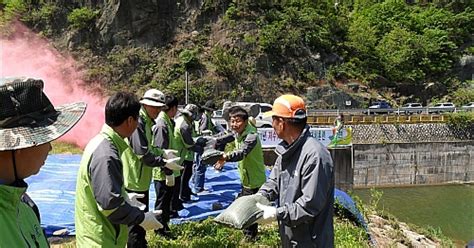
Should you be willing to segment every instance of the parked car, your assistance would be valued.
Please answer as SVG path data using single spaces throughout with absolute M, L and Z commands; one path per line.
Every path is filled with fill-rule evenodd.
M 252 116 L 255 116 L 256 124 L 258 128 L 272 128 L 272 120 L 271 116 L 264 117 L 264 113 L 269 111 L 272 109 L 272 105 L 267 103 L 245 102 L 237 102 L 225 101 L 221 110 L 214 111 L 213 116 L 214 123 L 218 123 L 224 126 L 228 125 L 227 124 L 223 117 L 225 110 L 233 106 L 240 106 L 246 109 L 251 109 L 254 113 L 248 113 Z
M 395 113 L 402 114 L 409 114 L 407 115 L 416 114 L 421 114 L 423 110 L 423 108 L 422 104 L 418 103 L 406 103 L 397 111 L 395 111 Z
M 462 106 L 461 109 L 465 111 L 474 111 L 474 102 L 471 102 L 467 104 Z
M 443 103 L 438 103 L 428 108 L 428 113 L 433 114 L 439 114 L 445 112 L 454 112 L 456 108 L 454 104 L 450 102 L 445 102 Z
M 391 106 L 388 102 L 384 101 L 376 101 L 378 102 L 374 102 L 371 106 L 369 106 L 368 110 L 364 111 L 365 114 L 387 114 L 391 112 L 392 112 Z
M 223 111 L 221 110 L 215 110 L 217 111 L 213 111 L 213 113 L 212 117 L 215 118 L 221 118 L 223 114 Z

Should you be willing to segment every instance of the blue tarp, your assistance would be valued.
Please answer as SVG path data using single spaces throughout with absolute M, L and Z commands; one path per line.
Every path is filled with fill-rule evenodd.
M 26 180 L 29 184 L 28 193 L 38 206 L 41 214 L 41 222 L 42 226 L 46 231 L 46 235 L 51 236 L 56 230 L 63 230 L 62 235 L 74 235 L 74 205 L 76 181 L 76 177 L 81 157 L 80 155 L 50 155 L 39 174 L 31 177 Z M 236 163 L 226 163 L 222 172 L 217 172 L 211 167 L 207 168 L 205 185 L 206 191 L 199 194 L 197 198 L 193 198 L 195 201 L 189 204 L 184 204 L 185 208 L 179 212 L 180 217 L 171 220 L 172 224 L 177 224 L 187 221 L 195 221 L 205 219 L 210 216 L 215 216 L 232 203 L 235 198 L 240 191 L 241 186 Z M 355 206 L 350 196 L 341 191 L 336 189 L 335 194 L 335 199 L 351 212 L 362 226 L 366 227 L 365 223 L 362 216 Z M 155 191 L 152 184 L 150 192 L 150 206 L 153 206 L 155 201 Z M 218 202 L 222 206 L 222 210 L 213 210 L 212 205 Z
M 49 155 L 39 174 L 31 177 L 26 180 L 29 185 L 27 192 L 38 206 L 41 214 L 41 222 L 42 226 L 46 231 L 46 235 L 51 236 L 56 230 L 63 230 L 63 235 L 74 235 L 74 205 L 76 181 L 81 155 Z M 227 163 L 222 172 L 217 172 L 211 167 L 207 168 L 205 185 L 206 191 L 199 194 L 198 197 L 192 197 L 195 201 L 189 204 L 184 204 L 185 208 L 179 212 L 180 217 L 171 220 L 172 224 L 177 224 L 187 221 L 195 221 L 205 219 L 210 216 L 216 216 L 223 210 L 212 210 L 213 203 L 219 202 L 222 208 L 226 208 L 233 201 L 240 190 L 240 181 L 238 173 L 236 169 L 237 163 Z M 151 185 L 149 206 L 153 206 L 155 201 L 155 191 L 153 185 Z

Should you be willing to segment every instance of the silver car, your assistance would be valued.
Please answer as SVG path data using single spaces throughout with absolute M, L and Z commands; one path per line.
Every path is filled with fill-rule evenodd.
M 445 112 L 454 112 L 456 108 L 454 104 L 450 102 L 446 102 L 442 103 L 438 103 L 434 105 L 428 109 L 428 113 L 433 114 L 439 114 Z
M 474 111 L 474 102 L 471 102 L 467 104 L 462 106 L 461 109 L 465 111 Z
M 418 103 L 406 103 L 400 108 L 399 112 L 400 114 L 404 113 L 409 115 L 414 114 L 421 114 L 423 110 L 423 108 L 422 104 Z

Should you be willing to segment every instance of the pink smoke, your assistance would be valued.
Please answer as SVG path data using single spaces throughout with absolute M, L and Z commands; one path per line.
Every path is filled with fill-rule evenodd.
M 87 109 L 85 115 L 74 128 L 61 138 L 62 141 L 76 144 L 83 149 L 90 139 L 98 133 L 104 121 L 104 111 L 105 101 L 101 96 L 97 96 L 87 92 L 78 85 L 84 85 L 81 73 L 78 69 L 77 64 L 72 57 L 60 54 L 46 39 L 39 37 L 22 24 L 15 24 L 15 34 L 7 39 L 0 37 L 0 77 L 24 76 L 44 79 L 45 87 L 45 92 L 55 106 L 62 104 L 83 101 L 87 103 Z

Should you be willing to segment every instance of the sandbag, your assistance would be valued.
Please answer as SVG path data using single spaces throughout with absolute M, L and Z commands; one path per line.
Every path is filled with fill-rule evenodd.
M 212 165 L 213 165 L 220 159 L 221 159 L 224 152 L 214 149 L 208 149 L 204 151 L 201 157 L 202 161 L 203 164 Z
M 257 202 L 266 205 L 270 204 L 268 200 L 264 196 L 257 194 L 238 197 L 231 205 L 217 216 L 214 220 L 219 223 L 227 225 L 239 229 L 244 229 L 255 223 L 255 221 L 262 217 L 263 211 L 259 209 L 256 205 Z

